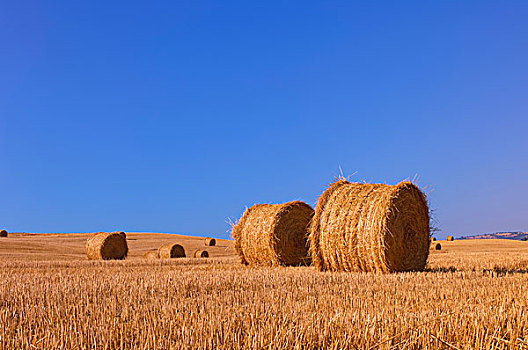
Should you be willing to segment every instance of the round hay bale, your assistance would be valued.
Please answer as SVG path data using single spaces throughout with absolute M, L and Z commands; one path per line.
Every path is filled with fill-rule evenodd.
M 431 241 L 436 241 L 436 238 L 435 237 L 431 237 Z
M 205 245 L 208 246 L 215 246 L 216 244 L 216 240 L 213 238 L 207 237 L 209 238 L 205 238 Z
M 0 230 L 0 237 L 4 237 L 4 238 L 8 237 L 8 232 L 5 230 Z
M 296 201 L 283 204 L 257 204 L 246 210 L 237 225 L 233 226 L 232 235 L 235 241 L 235 249 L 239 256 L 242 263 L 248 265 L 279 266 L 307 265 L 311 261 L 308 249 L 308 225 L 314 213 L 313 209 L 305 203 L 300 201 Z
M 429 254 L 430 240 L 429 213 L 426 198 L 416 185 L 409 182 L 403 182 L 397 185 L 351 183 L 345 180 L 339 180 L 331 185 L 320 197 L 316 207 L 316 212 L 312 222 L 310 236 L 310 250 L 315 266 L 322 271 L 351 271 L 380 272 L 419 271 L 424 269 Z
M 441 250 L 442 248 L 441 244 L 439 243 L 438 242 L 435 246 L 435 250 Z
M 158 253 L 159 257 L 164 259 L 177 258 L 182 258 L 186 257 L 185 251 L 182 245 L 178 244 L 170 243 L 172 244 L 166 244 L 162 246 L 158 249 Z
M 196 250 L 194 254 L 194 257 L 197 258 L 207 258 L 209 257 L 209 253 L 205 250 Z
M 454 237 L 452 236 L 447 236 L 447 241 L 454 241 Z
M 150 250 L 143 254 L 143 258 L 148 259 L 158 259 L 159 257 L 158 250 Z
M 126 234 L 123 232 L 113 232 L 109 233 L 105 232 L 97 233 L 88 238 L 85 244 L 85 249 L 88 259 L 93 260 L 97 260 L 101 259 L 106 260 L 116 259 L 120 260 L 125 259 L 128 253 L 128 248 L 126 238 Z

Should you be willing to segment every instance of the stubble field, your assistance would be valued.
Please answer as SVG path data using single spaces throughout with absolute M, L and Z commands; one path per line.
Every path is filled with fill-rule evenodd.
M 362 273 L 321 273 L 310 267 L 280 268 L 248 268 L 237 263 L 231 241 L 219 240 L 216 247 L 206 247 L 212 257 L 208 259 L 145 260 L 140 257 L 146 251 L 167 242 L 180 242 L 186 249 L 189 257 L 195 249 L 204 248 L 203 239 L 164 234 L 127 234 L 131 255 L 126 261 L 87 261 L 83 255 L 84 235 L 14 235 L 0 241 L 0 349 L 267 349 L 272 348 L 327 349 L 483 349 L 528 348 L 528 242 L 498 240 L 441 242 L 443 250 L 431 252 L 426 272 L 382 275 Z

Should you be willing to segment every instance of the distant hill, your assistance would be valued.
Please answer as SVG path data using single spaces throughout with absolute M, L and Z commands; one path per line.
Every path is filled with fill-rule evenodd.
M 473 235 L 460 237 L 457 239 L 499 239 L 522 240 L 528 240 L 528 232 L 522 232 L 518 231 L 520 232 L 499 232 L 487 234 L 483 234 Z

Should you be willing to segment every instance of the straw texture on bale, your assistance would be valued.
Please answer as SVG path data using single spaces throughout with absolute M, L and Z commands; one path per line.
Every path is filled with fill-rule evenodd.
M 205 239 L 205 245 L 208 246 L 215 246 L 216 244 L 216 240 L 213 238 L 208 237 L 208 238 Z
M 435 246 L 435 250 L 441 250 L 442 248 L 441 244 L 439 243 L 438 242 Z
M 184 246 L 182 246 L 178 244 L 168 244 L 161 246 L 158 251 L 158 253 L 159 257 L 164 259 L 175 258 L 181 258 L 186 257 L 185 251 L 183 247 Z
M 447 241 L 454 241 L 454 237 L 452 236 L 447 236 Z
M 197 258 L 207 258 L 209 257 L 209 253 L 205 250 L 196 250 L 194 254 L 194 257 Z
M 113 232 L 109 233 L 105 232 L 97 233 L 88 238 L 85 244 L 85 249 L 88 259 L 93 260 L 108 260 L 115 259 L 120 260 L 125 259 L 128 253 L 128 248 L 126 238 L 126 234 L 123 232 Z
M 345 180 L 339 180 L 331 185 L 320 197 L 316 207 L 316 212 L 311 224 L 310 241 L 310 250 L 314 264 L 320 271 L 353 271 L 376 272 L 420 271 L 424 269 L 429 254 L 430 240 L 429 213 L 426 198 L 416 185 L 409 182 L 403 182 L 397 185 L 351 183 Z
M 8 237 L 8 232 L 5 230 L 0 230 L 0 237 Z
M 148 259 L 155 259 L 159 258 L 159 255 L 157 250 L 150 250 L 143 254 L 143 258 Z
M 300 200 L 283 204 L 258 204 L 246 209 L 238 224 L 233 227 L 232 234 L 235 241 L 235 249 L 242 263 L 248 265 L 279 266 L 307 265 L 311 261 L 308 249 L 308 225 L 315 211 L 308 205 Z

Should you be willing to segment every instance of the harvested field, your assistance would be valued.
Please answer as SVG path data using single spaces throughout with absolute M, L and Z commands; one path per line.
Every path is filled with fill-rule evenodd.
M 159 259 L 159 254 L 157 250 L 150 250 L 143 254 L 143 258 L 150 259 Z
M 26 233 L 9 233 L 9 240 L 1 241 L 0 246 L 0 261 L 4 260 L 47 261 L 71 261 L 86 260 L 84 246 L 86 239 L 91 236 L 91 233 L 73 233 L 69 234 L 49 233 L 42 234 Z M 163 245 L 176 242 L 182 245 L 187 251 L 193 251 L 204 248 L 204 238 L 172 234 L 150 233 L 136 233 L 126 232 L 127 242 L 129 249 L 127 260 L 134 260 L 140 258 L 148 251 L 153 250 L 157 250 Z M 217 239 L 216 246 L 207 248 L 212 257 L 227 256 L 232 256 L 234 253 L 233 242 L 228 240 Z
M 44 236 L 22 236 L 15 234 L 0 243 L 0 330 L 0 349 L 23 348 L 175 349 L 184 348 L 225 349 L 306 348 L 343 348 L 380 349 L 421 348 L 426 349 L 527 348 L 528 342 L 528 242 L 499 240 L 438 242 L 442 244 L 442 251 L 431 250 L 425 272 L 397 273 L 392 274 L 319 272 L 313 267 L 249 267 L 238 264 L 231 241 L 218 240 L 217 246 L 208 248 L 212 258 L 206 259 L 145 260 L 140 257 L 146 252 L 178 238 L 190 252 L 203 247 L 203 239 L 183 236 L 128 234 L 131 255 L 124 261 L 88 261 L 84 255 L 83 244 L 86 237 Z M 39 249 L 14 253 L 22 243 Z M 66 240 L 70 246 L 59 249 L 57 241 Z M 42 259 L 31 258 L 34 253 Z

